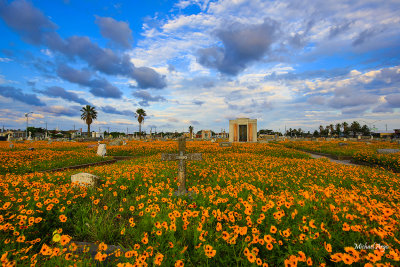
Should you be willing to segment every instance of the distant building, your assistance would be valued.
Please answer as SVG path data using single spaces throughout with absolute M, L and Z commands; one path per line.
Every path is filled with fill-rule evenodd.
M 104 132 L 92 132 L 92 138 L 103 138 L 104 140 Z
M 395 136 L 396 134 L 395 130 L 391 131 L 378 131 L 374 132 L 374 134 L 379 136 L 381 138 L 391 138 Z
M 201 138 L 204 139 L 210 139 L 212 137 L 212 133 L 211 130 L 201 130 Z
M 216 135 L 217 138 L 221 138 L 226 139 L 224 138 L 229 138 L 229 134 L 224 131 L 221 132 L 216 134 Z
M 233 120 L 229 120 L 229 142 L 257 142 L 257 119 L 241 118 L 240 118 Z
M 26 138 L 26 131 L 18 130 L 9 130 L 0 134 L 3 136 L 9 136 L 9 135 L 13 138 Z

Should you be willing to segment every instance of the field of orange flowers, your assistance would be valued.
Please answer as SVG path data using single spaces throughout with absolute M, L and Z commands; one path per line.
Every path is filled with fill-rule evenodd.
M 98 166 L 80 170 L 53 173 L 9 174 L 0 175 L 0 256 L 3 264 L 50 266 L 87 265 L 103 262 L 119 266 L 141 265 L 188 266 L 257 266 L 297 266 L 357 265 L 368 266 L 390 265 L 398 266 L 400 262 L 400 174 L 368 167 L 339 165 L 322 159 L 311 159 L 307 154 L 287 148 L 280 144 L 236 144 L 232 147 L 222 148 L 215 143 L 205 142 L 187 142 L 187 152 L 202 152 L 204 161 L 189 162 L 187 166 L 187 186 L 191 196 L 178 197 L 173 194 L 177 189 L 177 163 L 162 161 L 160 152 L 176 152 L 177 142 L 129 142 L 127 146 L 115 147 L 115 153 L 128 147 L 137 148 L 138 155 L 149 151 L 149 155 L 110 165 Z M 98 188 L 72 187 L 69 176 L 80 171 L 89 172 L 102 177 Z M 94 256 L 90 257 L 89 252 L 78 253 L 78 240 L 100 244 Z M 109 255 L 105 252 L 113 244 L 122 248 Z
M 44 141 L 39 141 L 32 143 L 27 142 L 15 144 L 14 148 L 10 148 L 8 143 L 4 142 L 0 142 L 0 174 L 13 173 L 23 174 L 28 172 L 41 171 L 70 166 L 107 160 L 107 158 L 103 158 L 96 155 L 96 148 L 88 148 L 88 146 L 96 146 L 95 142 L 87 143 L 54 142 L 51 145 Z
M 400 149 L 400 145 L 396 143 L 376 141 L 368 142 L 354 142 L 332 141 L 312 142 L 314 141 L 287 141 L 282 143 L 287 147 L 308 151 L 329 154 L 335 156 L 350 156 L 357 162 L 365 163 L 379 166 L 399 172 L 400 172 L 400 153 L 386 154 L 378 154 L 377 149 Z M 338 143 L 345 143 L 348 145 L 340 146 Z

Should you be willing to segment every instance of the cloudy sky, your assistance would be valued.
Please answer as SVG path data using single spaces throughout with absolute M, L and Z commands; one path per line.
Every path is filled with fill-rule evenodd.
M 177 1 L 155 0 L 60 0 L 14 1 L 0 0 L 0 123 L 7 128 L 25 128 L 25 112 L 33 112 L 30 124 L 37 127 L 68 129 L 85 127 L 80 117 L 80 108 L 88 103 L 98 109 L 98 120 L 93 124 L 94 128 L 129 131 L 138 130 L 138 124 L 132 112 L 141 107 L 148 113 L 143 129 L 149 131 L 150 126 L 156 126 L 158 130 L 185 131 L 191 124 L 195 130 L 208 129 L 219 131 L 228 128 L 229 118 L 246 117 L 258 119 L 258 127 L 284 131 L 285 127 L 313 130 L 319 126 L 344 121 L 364 121 L 382 130 L 400 127 L 400 0 L 357 0 L 351 1 L 329 0 L 277 1 L 255 0 L 183 0 Z

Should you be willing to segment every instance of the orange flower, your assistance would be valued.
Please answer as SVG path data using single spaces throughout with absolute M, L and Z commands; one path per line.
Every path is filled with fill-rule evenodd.
M 52 255 L 52 249 L 50 247 L 45 244 L 44 243 L 39 253 L 45 256 L 49 256 Z
M 69 261 L 70 260 L 71 260 L 73 256 L 72 253 L 68 253 L 65 255 L 65 259 Z
M 354 262 L 353 259 L 349 254 L 345 253 L 342 255 L 342 260 L 345 264 L 350 265 Z
M 274 234 L 275 233 L 277 232 L 277 228 L 275 226 L 271 226 L 270 231 L 270 232 Z
M 69 243 L 71 239 L 68 235 L 62 235 L 60 240 L 60 244 L 63 246 Z
M 324 246 L 327 252 L 331 253 L 332 252 L 332 248 L 331 244 L 326 244 L 328 243 L 324 242 Z
M 184 266 L 184 264 L 182 260 L 177 260 L 175 263 L 175 267 L 180 267 Z
M 300 251 L 298 253 L 299 255 L 298 260 L 302 262 L 305 262 L 306 261 L 306 257 L 304 252 Z
M 25 240 L 25 236 L 22 235 L 18 237 L 16 241 L 20 243 L 24 242 Z
M 105 260 L 107 258 L 107 254 L 104 253 L 103 255 L 101 252 L 97 252 L 97 254 L 95 256 L 95 260 L 101 261 L 101 262 Z
M 161 265 L 162 261 L 163 261 L 164 255 L 160 253 L 157 253 L 155 257 L 154 264 L 157 265 Z
M 106 251 L 108 247 L 107 244 L 106 244 L 102 242 L 101 242 L 98 247 L 98 250 L 102 251 Z
M 256 256 L 251 253 L 250 252 L 247 256 L 248 260 L 250 263 L 254 263 L 256 259 Z
M 247 228 L 245 225 L 244 227 L 240 227 L 240 231 L 239 234 L 242 235 L 246 235 L 247 233 Z
M 59 220 L 64 223 L 65 222 L 67 221 L 67 217 L 66 216 L 62 214 L 62 215 L 59 216 Z
M 336 262 L 340 262 L 342 259 L 342 254 L 340 253 L 336 253 L 332 255 L 331 256 L 331 261 Z
M 222 226 L 221 223 L 218 222 L 216 227 L 216 231 L 221 231 L 222 230 Z

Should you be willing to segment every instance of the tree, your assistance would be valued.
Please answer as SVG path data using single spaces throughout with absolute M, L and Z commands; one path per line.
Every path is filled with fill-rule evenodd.
M 191 140 L 193 137 L 193 131 L 194 127 L 193 126 L 189 126 L 189 131 Z
M 353 122 L 350 127 L 350 128 L 353 133 L 353 137 L 355 137 L 357 133 L 361 132 L 361 128 L 360 124 L 356 121 L 353 121 Z
M 314 137 L 318 137 L 320 135 L 318 131 L 316 129 L 313 134 Z
M 147 115 L 145 111 L 143 109 L 139 108 L 140 109 L 137 109 L 135 114 L 135 118 L 137 118 L 139 123 L 139 131 L 140 135 L 139 136 L 141 140 L 142 131 L 141 133 L 141 125 L 144 120 L 144 119 Z
M 349 130 L 348 123 L 347 122 L 343 122 L 342 124 L 343 128 L 343 132 L 347 137 L 349 134 Z
M 361 129 L 361 133 L 362 132 L 364 136 L 367 136 L 371 134 L 370 131 L 369 127 L 367 125 L 363 125 Z
M 81 117 L 81 119 L 85 121 L 85 122 L 88 126 L 88 137 L 90 137 L 90 123 L 91 125 L 93 121 L 97 119 L 97 111 L 94 109 L 96 108 L 89 105 L 87 105 L 80 110 L 82 112 Z
M 340 136 L 341 130 L 341 124 L 339 123 L 338 122 L 335 126 L 336 129 L 335 130 L 337 135 Z

